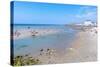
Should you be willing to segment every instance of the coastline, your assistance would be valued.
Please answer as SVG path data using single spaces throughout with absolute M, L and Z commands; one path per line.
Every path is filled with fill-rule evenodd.
M 94 32 L 98 30 L 94 28 L 91 29 L 86 31 L 82 31 L 77 34 L 77 37 L 75 41 L 70 45 L 72 45 L 68 50 L 67 48 L 67 52 L 66 57 L 68 57 L 68 59 L 66 59 L 68 63 L 69 62 L 84 62 L 93 61 L 97 61 L 97 34 L 98 33 Z
M 54 63 L 52 64 L 59 63 L 70 63 L 81 62 L 96 61 L 97 61 L 97 33 L 95 33 L 94 29 L 92 29 L 85 31 L 81 31 L 77 34 L 76 39 L 75 41 L 70 44 L 73 45 L 69 48 L 66 48 L 66 50 L 64 54 L 62 55 L 58 54 L 60 53 L 56 51 L 55 54 L 54 54 L 50 56 L 52 58 L 46 58 L 48 57 L 44 55 L 41 57 L 39 57 L 40 61 L 41 59 L 43 63 L 41 64 L 49 64 Z
M 57 50 L 56 52 L 56 49 L 49 48 L 49 52 L 48 53 L 48 48 L 44 48 L 43 50 L 45 51 L 42 51 L 42 55 L 37 55 L 36 57 L 32 56 L 32 57 L 37 58 L 43 63 L 40 64 L 51 64 L 64 63 L 68 63 L 72 62 L 70 63 L 81 62 L 96 61 L 97 61 L 97 29 L 98 28 L 94 27 L 90 29 L 86 29 L 83 31 L 84 30 L 79 31 L 76 35 L 76 39 L 69 45 L 71 45 L 68 49 L 67 47 L 64 54 L 60 54 Z M 35 34 L 35 36 L 39 36 L 43 35 L 41 36 L 45 35 L 52 34 L 59 32 L 59 30 L 53 29 L 29 29 L 25 30 L 27 29 L 22 29 L 21 28 L 20 33 L 25 35 L 23 36 L 20 35 L 18 38 L 16 37 L 15 39 L 21 38 L 29 36 L 32 36 L 32 34 Z M 31 32 L 36 31 L 33 33 Z M 36 33 L 37 32 L 39 33 Z

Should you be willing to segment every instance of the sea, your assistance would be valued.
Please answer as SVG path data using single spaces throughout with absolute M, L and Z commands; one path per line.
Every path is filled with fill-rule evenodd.
M 55 29 L 60 30 L 59 32 L 52 34 L 41 36 L 33 36 L 35 37 L 31 36 L 18 39 L 13 39 L 13 46 L 12 48 L 14 49 L 13 53 L 14 51 L 14 56 L 29 54 L 35 56 L 33 55 L 37 55 L 41 49 L 46 49 L 50 48 L 54 49 L 58 51 L 58 53 L 64 53 L 64 52 L 66 49 L 71 47 L 72 46 L 71 43 L 73 43 L 73 42 L 76 38 L 76 36 L 79 31 L 80 30 L 77 30 L 67 25 L 61 25 L 47 24 L 14 24 L 13 27 L 13 33 L 17 30 L 30 28 L 31 29 L 43 29 L 41 30 L 46 29 Z

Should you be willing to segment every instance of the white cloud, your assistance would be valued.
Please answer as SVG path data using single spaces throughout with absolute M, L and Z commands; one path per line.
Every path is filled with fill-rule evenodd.
M 82 7 L 84 8 L 80 8 L 78 12 L 78 15 L 77 13 L 75 17 L 80 19 L 85 18 L 83 19 L 88 19 L 92 20 L 90 19 L 96 20 L 97 16 L 97 9 L 96 8 L 86 7 Z

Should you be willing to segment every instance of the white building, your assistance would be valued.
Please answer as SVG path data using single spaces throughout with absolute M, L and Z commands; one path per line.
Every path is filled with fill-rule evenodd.
M 88 20 L 84 22 L 83 25 L 88 26 L 93 26 L 94 25 L 92 21 Z

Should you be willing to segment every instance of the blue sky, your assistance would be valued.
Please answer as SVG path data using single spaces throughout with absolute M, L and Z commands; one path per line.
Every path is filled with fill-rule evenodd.
M 97 20 L 97 7 L 95 6 L 90 6 L 76 5 L 60 4 L 43 3 L 35 2 L 26 2 L 18 1 L 14 1 L 14 24 L 66 24 L 77 23 L 81 23 L 85 21 L 86 20 L 93 20 L 91 21 L 96 22 Z

